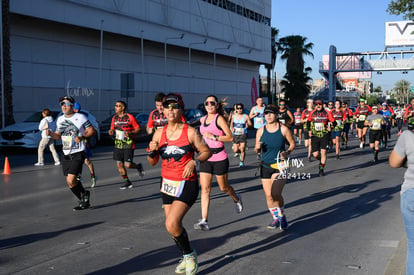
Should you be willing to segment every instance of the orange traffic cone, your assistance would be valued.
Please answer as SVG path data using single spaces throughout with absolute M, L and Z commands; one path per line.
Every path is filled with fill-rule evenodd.
M 4 169 L 3 174 L 11 174 L 10 169 L 9 161 L 7 156 L 6 155 L 5 160 Z

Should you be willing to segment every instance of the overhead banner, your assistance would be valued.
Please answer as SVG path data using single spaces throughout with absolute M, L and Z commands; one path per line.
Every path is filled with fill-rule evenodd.
M 397 21 L 393 22 L 385 22 L 385 46 L 387 47 L 410 46 L 414 46 L 414 21 Z

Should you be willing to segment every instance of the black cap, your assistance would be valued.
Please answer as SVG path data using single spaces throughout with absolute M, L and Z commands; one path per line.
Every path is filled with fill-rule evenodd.
M 182 107 L 180 108 L 184 109 L 184 103 L 180 94 L 176 93 L 170 93 L 165 97 L 165 101 L 164 101 L 163 105 L 167 106 L 169 102 L 173 102 L 177 103 Z
M 74 98 L 70 96 L 64 96 L 60 98 L 59 97 L 59 102 L 61 102 L 65 100 L 68 100 L 70 103 L 74 104 L 75 102 Z
M 276 107 L 272 106 L 266 106 L 264 110 L 264 113 L 269 113 L 278 114 L 278 109 Z

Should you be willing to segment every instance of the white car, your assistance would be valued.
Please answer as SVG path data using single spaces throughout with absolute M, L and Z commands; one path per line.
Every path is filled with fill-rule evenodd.
M 41 138 L 41 133 L 39 129 L 39 123 L 43 117 L 41 111 L 34 113 L 22 122 L 13 124 L 6 127 L 0 130 L 0 147 L 17 148 L 38 148 L 39 143 Z M 51 115 L 55 120 L 59 112 L 57 111 L 51 111 Z
M 22 148 L 33 149 L 38 148 L 39 143 L 41 139 L 41 133 L 39 129 L 38 130 L 40 120 L 43 118 L 40 110 L 39 112 L 34 113 L 22 122 L 13 124 L 6 127 L 0 130 L 0 148 Z M 96 131 L 96 135 L 95 135 L 88 140 L 90 147 L 95 147 L 100 139 L 100 134 L 98 121 L 96 119 L 91 113 L 85 110 L 81 110 L 80 112 L 86 115 Z M 54 124 L 58 116 L 62 115 L 62 113 L 57 111 L 51 111 L 51 115 L 54 119 Z M 56 145 L 61 145 L 61 141 L 56 141 Z

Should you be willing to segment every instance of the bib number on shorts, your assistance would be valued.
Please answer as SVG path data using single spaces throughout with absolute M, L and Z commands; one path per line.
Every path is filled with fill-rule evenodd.
M 177 197 L 178 197 L 181 195 L 185 185 L 186 180 L 178 181 L 170 180 L 163 178 L 162 181 L 161 189 L 160 191 L 170 196 Z
M 242 128 L 234 128 L 234 134 L 237 135 L 243 135 L 244 131 L 244 129 Z

